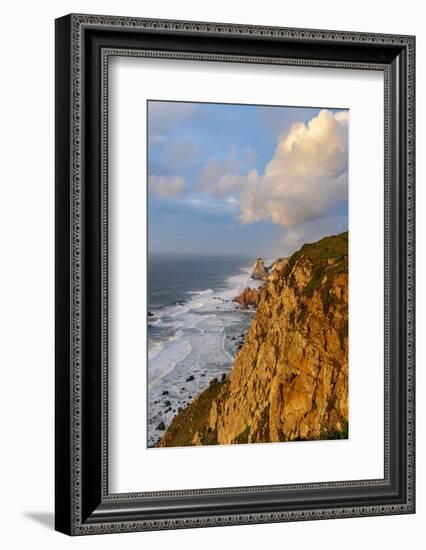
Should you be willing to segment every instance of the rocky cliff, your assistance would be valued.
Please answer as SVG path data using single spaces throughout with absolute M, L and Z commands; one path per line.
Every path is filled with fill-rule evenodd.
M 278 268 L 263 287 L 255 316 L 242 348 L 237 355 L 230 375 L 223 381 L 213 383 L 179 414 L 175 418 L 160 441 L 158 446 L 243 443 L 346 438 L 348 431 L 348 233 L 324 238 L 317 243 L 305 245 Z
M 284 268 L 288 263 L 289 259 L 287 258 L 277 258 L 271 265 L 269 269 L 270 272 L 272 273 L 276 271 L 278 272 L 283 270 Z
M 246 287 L 241 294 L 240 294 L 233 299 L 233 302 L 240 304 L 242 308 L 246 309 L 250 307 L 250 306 L 257 307 L 260 301 L 261 292 L 262 288 L 254 288 Z
M 253 266 L 252 271 L 251 278 L 257 280 L 266 280 L 268 276 L 269 272 L 264 263 L 264 259 L 258 258 L 255 262 Z
M 267 278 L 268 283 L 269 282 L 275 282 L 273 281 L 278 280 L 282 277 L 282 273 L 284 269 L 287 265 L 290 259 L 286 258 L 279 258 L 273 262 L 269 269 L 269 274 Z

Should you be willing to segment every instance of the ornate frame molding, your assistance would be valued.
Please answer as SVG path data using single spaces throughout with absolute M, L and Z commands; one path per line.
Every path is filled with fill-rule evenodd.
M 69 242 L 69 269 L 69 287 L 70 317 L 60 321 L 60 330 L 68 325 L 69 351 L 69 365 L 64 376 L 64 350 L 57 355 L 57 375 L 61 380 L 61 388 L 57 389 L 57 400 L 61 399 L 64 384 L 70 389 L 69 409 L 65 412 L 57 405 L 57 418 L 62 415 L 69 419 L 69 449 L 64 450 L 61 436 L 57 448 L 57 461 L 62 462 L 56 484 L 68 481 L 70 491 L 57 495 L 57 529 L 74 535 L 225 525 L 409 513 L 414 512 L 414 283 L 414 231 L 415 79 L 414 36 L 405 36 L 269 27 L 84 15 L 71 15 L 57 21 L 57 53 L 59 62 L 69 61 L 69 85 L 63 97 L 63 104 L 69 103 L 69 135 L 57 139 L 57 150 L 69 146 L 68 164 L 61 165 L 56 177 L 57 193 L 63 193 L 63 178 L 68 170 L 69 196 L 58 210 L 59 217 L 68 209 L 70 226 L 57 229 L 58 240 L 62 242 L 65 232 Z M 108 307 L 108 219 L 107 212 L 108 190 L 108 146 L 107 135 L 108 113 L 108 59 L 112 56 L 131 56 L 250 63 L 266 63 L 383 71 L 385 79 L 385 402 L 385 475 L 383 480 L 370 480 L 276 486 L 148 493 L 109 494 L 107 469 L 108 371 L 107 333 Z M 106 29 L 116 32 L 200 36 L 258 39 L 323 45 L 331 47 L 368 45 L 377 49 L 389 47 L 405 57 L 406 71 L 404 83 L 400 83 L 400 67 L 390 62 L 380 62 L 216 53 L 107 46 L 100 47 L 100 158 L 100 304 L 101 409 L 100 413 L 101 461 L 99 487 L 102 504 L 107 510 L 87 516 L 88 505 L 84 503 L 85 475 L 83 470 L 85 378 L 84 373 L 84 326 L 85 306 L 84 281 L 87 276 L 85 234 L 90 228 L 85 222 L 85 151 L 84 124 L 88 94 L 85 58 L 87 54 L 86 32 Z M 391 471 L 391 410 L 394 405 L 391 390 L 391 338 L 390 331 L 392 311 L 391 302 L 391 266 L 396 254 L 405 256 L 401 259 L 405 268 L 405 311 L 398 313 L 406 322 L 402 329 L 406 339 L 404 352 L 405 374 L 406 470 L 400 473 L 406 476 L 404 485 L 405 501 L 377 505 L 316 507 L 308 506 L 306 510 L 253 511 L 249 513 L 203 514 L 177 518 L 145 519 L 142 511 L 135 519 L 119 520 L 121 505 L 135 505 L 146 498 L 207 496 L 231 494 L 240 496 L 260 492 L 302 492 L 308 489 L 341 489 L 389 486 Z M 396 145 L 392 105 L 401 94 L 405 94 L 406 114 L 406 133 Z M 404 205 L 392 202 L 391 190 L 392 170 L 397 170 L 391 156 L 396 147 L 402 151 L 398 166 L 404 164 L 400 184 L 405 180 L 405 188 L 399 189 Z M 397 206 L 403 209 L 404 226 L 398 224 L 402 249 L 395 250 L 395 235 L 392 228 L 396 221 L 395 211 Z M 57 90 L 67 73 L 66 67 L 57 77 Z M 61 124 L 64 114 L 61 102 L 57 125 Z M 60 268 L 56 277 L 63 276 Z

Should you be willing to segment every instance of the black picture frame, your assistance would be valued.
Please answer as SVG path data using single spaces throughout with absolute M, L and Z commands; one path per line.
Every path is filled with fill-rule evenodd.
M 414 303 L 415 37 L 384 34 L 315 30 L 71 14 L 56 20 L 56 427 L 55 431 L 56 475 L 56 530 L 71 535 L 77 535 L 241 524 L 415 513 L 414 393 L 415 389 L 414 356 Z M 108 400 L 107 357 L 107 169 L 105 143 L 108 112 L 106 81 L 109 55 L 137 55 L 152 57 L 309 66 L 382 71 L 384 75 L 385 163 L 384 205 L 385 209 L 385 387 L 384 479 L 219 489 L 120 494 L 108 494 L 107 443 L 107 406 Z

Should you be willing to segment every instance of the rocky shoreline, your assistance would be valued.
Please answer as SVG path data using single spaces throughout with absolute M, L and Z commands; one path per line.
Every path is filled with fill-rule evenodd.
M 194 403 L 196 403 L 201 394 L 210 389 L 218 387 L 223 385 L 230 373 L 223 372 L 223 373 L 210 379 L 207 383 L 206 379 L 206 388 L 195 395 L 188 394 L 188 401 L 184 401 L 175 408 L 172 409 L 172 404 L 169 398 L 169 390 L 164 390 L 161 395 L 161 399 L 154 401 L 155 404 L 161 404 L 163 408 L 162 415 L 171 412 L 175 413 L 175 416 L 168 427 L 163 419 L 155 427 L 156 431 L 161 433 L 153 447 L 161 446 L 161 440 L 170 428 L 176 418 L 180 416 L 182 412 L 188 409 Z M 235 353 L 237 353 L 242 349 L 248 331 L 248 327 L 246 331 L 238 331 L 235 335 L 229 336 L 229 340 L 235 344 Z M 179 390 L 186 391 L 196 379 L 195 375 L 191 374 L 186 377 L 184 385 Z M 202 372 L 197 375 L 202 378 L 206 377 L 207 372 Z M 209 391 L 208 393 L 211 395 L 216 392 Z
M 244 309 L 257 308 L 249 331 L 239 343 L 237 354 L 230 374 L 211 380 L 209 386 L 176 415 L 157 443 L 157 447 L 325 439 L 346 439 L 348 435 L 348 233 L 324 238 L 317 243 L 305 245 L 289 258 L 279 258 L 268 268 L 260 257 L 253 266 L 252 279 L 265 281 L 260 288 L 253 289 L 248 287 L 233 300 Z

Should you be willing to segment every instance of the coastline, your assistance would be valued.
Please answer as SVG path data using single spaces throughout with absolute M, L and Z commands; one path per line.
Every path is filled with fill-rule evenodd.
M 167 434 L 180 432 L 183 425 L 191 425 L 190 433 L 192 438 L 198 432 L 205 431 L 207 435 L 199 441 L 199 445 L 207 445 L 218 444 L 205 422 L 205 415 L 199 413 L 199 409 L 208 409 L 214 399 L 218 398 L 223 390 L 229 382 L 229 376 L 238 354 L 243 347 L 245 339 L 253 323 L 261 292 L 267 281 L 269 273 L 261 260 L 262 268 L 258 267 L 259 260 L 249 267 L 245 268 L 248 277 L 243 290 L 240 292 L 236 291 L 235 295 L 232 299 L 226 301 L 235 304 L 235 309 L 239 312 L 243 311 L 252 315 L 252 319 L 248 325 L 236 335 L 229 337 L 237 343 L 229 372 L 225 372 L 219 377 L 210 378 L 205 386 L 199 390 L 195 396 L 182 407 L 178 408 L 177 412 L 168 424 L 162 423 L 160 432 L 164 432 L 159 435 L 156 442 L 151 447 L 168 446 L 162 444 Z M 191 437 L 181 441 L 178 440 L 173 442 L 173 446 L 190 446 Z M 227 336 L 224 331 L 222 342 L 222 348 Z M 269 261 L 270 267 L 273 267 L 276 261 Z M 190 375 L 187 381 L 192 381 L 194 377 Z M 196 414 L 191 414 L 194 409 L 198 410 Z
M 348 232 L 305 245 L 288 259 L 280 259 L 265 277 L 265 286 L 259 293 L 258 307 L 245 337 L 243 346 L 236 355 L 229 375 L 222 380 L 214 380 L 176 415 L 155 446 L 161 447 L 333 439 L 347 439 L 349 435 L 348 396 Z
M 157 337 L 157 341 L 153 338 L 149 339 L 147 380 L 148 388 L 148 447 L 154 447 L 177 415 L 199 396 L 209 385 L 212 379 L 222 380 L 231 370 L 236 354 L 243 345 L 244 338 L 250 326 L 254 312 L 251 308 L 246 310 L 233 301 L 234 296 L 244 289 L 250 279 L 251 268 L 246 259 L 238 269 L 232 268 L 231 272 L 215 285 L 201 290 L 186 290 L 186 300 L 179 300 L 174 304 L 168 304 L 160 308 L 149 306 L 147 323 L 150 333 Z M 158 339 L 159 333 L 162 339 Z
M 206 407 L 210 405 L 215 398 L 219 396 L 221 391 L 228 381 L 230 372 L 224 373 L 219 377 L 210 378 L 204 377 L 208 381 L 204 388 L 203 388 L 182 407 L 178 408 L 176 413 L 168 424 L 163 423 L 162 430 L 155 443 L 148 447 L 159 447 L 164 435 L 172 429 L 174 423 L 178 422 L 178 425 L 185 423 L 191 416 L 191 409 L 197 404 L 203 406 L 199 401 L 204 401 Z M 245 332 L 239 335 L 237 353 L 242 349 L 246 337 L 250 328 L 251 324 Z M 209 442 L 206 441 L 199 444 L 218 444 L 213 439 Z M 187 446 L 189 443 L 175 444 L 172 446 Z M 198 426 L 193 423 L 194 433 L 197 431 Z M 191 382 L 193 375 L 189 375 L 187 381 Z M 236 356 L 233 359 L 231 369 L 234 364 Z

